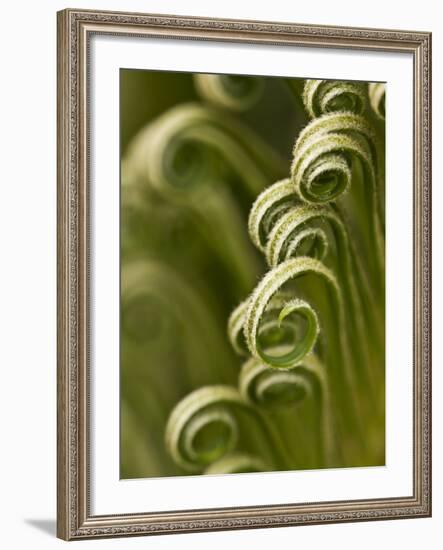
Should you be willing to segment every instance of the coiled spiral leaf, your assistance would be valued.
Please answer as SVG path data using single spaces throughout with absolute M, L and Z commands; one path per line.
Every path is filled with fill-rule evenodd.
M 195 104 L 184 104 L 173 108 L 162 115 L 141 132 L 135 139 L 129 153 L 133 166 L 142 180 L 143 178 L 159 192 L 174 198 L 196 187 L 227 180 L 235 176 L 241 180 L 245 190 L 250 196 L 254 196 L 274 177 L 286 172 L 286 163 L 275 151 L 248 128 L 236 120 L 211 108 Z
M 286 369 L 276 369 L 267 365 L 252 356 L 242 367 L 239 378 L 239 389 L 244 398 L 253 404 L 271 408 L 276 407 L 286 407 L 300 402 L 304 399 L 308 397 L 312 390 L 310 382 L 296 366 Z M 298 365 L 302 364 L 303 359 Z
M 290 346 L 290 350 L 277 355 L 271 354 L 265 350 L 260 337 L 260 328 L 267 308 L 275 294 L 282 290 L 286 283 L 306 274 L 312 274 L 320 277 L 326 281 L 334 291 L 337 300 L 341 303 L 341 297 L 338 284 L 332 272 L 317 260 L 307 257 L 285 260 L 265 275 L 253 292 L 249 300 L 244 326 L 245 339 L 251 354 L 255 357 L 274 367 L 285 368 L 293 366 L 313 349 L 319 332 L 318 318 L 314 309 L 305 300 L 295 299 L 286 302 L 280 312 L 278 320 L 283 321 L 289 314 L 295 314 L 303 319 L 305 328 L 295 335 L 295 339 Z
M 273 184 L 260 193 L 254 202 L 251 208 L 248 220 L 248 228 L 251 239 L 258 249 L 264 252 L 267 237 L 273 226 L 281 215 L 298 203 L 291 180 L 287 178 Z
M 236 111 L 243 111 L 252 107 L 259 99 L 263 91 L 264 83 L 262 77 L 254 77 L 239 75 L 207 74 L 196 74 L 194 77 L 194 83 L 198 92 L 202 97 L 215 105 L 215 106 Z
M 291 169 L 291 177 L 298 195 L 306 202 L 315 204 L 333 201 L 347 190 L 351 182 L 351 170 L 352 158 L 356 156 L 362 160 L 370 178 L 368 185 L 372 185 L 375 193 L 377 185 L 374 164 L 376 157 L 375 147 L 373 142 L 375 138 L 373 131 L 364 118 L 350 113 L 335 113 L 324 115 L 313 120 L 300 134 L 296 142 L 293 153 L 294 158 Z
M 237 422 L 227 406 L 234 404 L 243 406 L 243 401 L 237 390 L 228 386 L 219 385 L 200 388 L 190 393 L 175 406 L 169 417 L 165 433 L 165 441 L 168 449 L 175 462 L 188 471 L 199 471 L 204 467 L 215 461 L 234 448 L 237 442 L 238 434 Z
M 327 80 L 306 80 L 303 92 L 303 102 L 308 113 L 313 118 L 332 112 L 351 112 L 357 114 L 362 114 L 366 108 L 367 102 L 367 89 L 365 84 L 359 82 Z
M 176 463 L 184 469 L 191 472 L 201 471 L 209 465 L 231 452 L 237 444 L 239 437 L 239 427 L 233 410 L 243 411 L 253 418 L 267 440 L 268 445 L 275 462 L 274 467 L 278 468 L 285 467 L 288 462 L 285 450 L 272 424 L 255 408 L 250 406 L 242 397 L 236 388 L 225 385 L 215 385 L 202 387 L 185 396 L 174 408 L 169 416 L 165 432 L 165 439 L 166 447 Z

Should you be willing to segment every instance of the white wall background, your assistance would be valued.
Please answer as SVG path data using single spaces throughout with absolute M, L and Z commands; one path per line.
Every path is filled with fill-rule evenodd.
M 434 478 L 433 519 L 427 519 L 200 534 L 81 542 L 82 547 L 112 548 L 205 549 L 209 546 L 215 550 L 230 545 L 235 548 L 250 544 L 259 549 L 287 545 L 291 547 L 365 550 L 396 544 L 405 550 L 419 547 L 440 548 L 443 535 L 443 427 L 442 314 L 437 307 L 443 305 L 440 281 L 443 277 L 442 246 L 443 215 L 439 211 L 443 202 L 443 168 L 439 161 L 443 143 L 442 115 L 443 73 L 443 34 L 438 2 L 430 0 L 396 2 L 345 0 L 318 0 L 311 2 L 276 0 L 267 3 L 254 1 L 152 0 L 83 0 L 70 6 L 62 1 L 8 3 L 2 7 L 0 94 L 1 185 L 0 190 L 0 247 L 1 253 L 0 284 L 0 373 L 0 507 L 2 547 L 10 549 L 31 547 L 37 549 L 61 548 L 64 543 L 55 538 L 55 333 L 56 329 L 55 300 L 56 263 L 55 242 L 56 83 L 55 79 L 56 39 L 55 11 L 68 7 L 73 7 L 341 25 L 379 27 L 433 31 L 434 159 L 434 353 L 434 390 L 433 445 Z

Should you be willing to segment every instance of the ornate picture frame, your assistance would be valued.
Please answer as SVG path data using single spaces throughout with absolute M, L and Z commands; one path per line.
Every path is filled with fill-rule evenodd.
M 58 420 L 57 535 L 64 540 L 140 535 L 177 533 L 423 517 L 431 516 L 431 33 L 393 30 L 319 26 L 270 22 L 225 20 L 187 17 L 68 9 L 57 13 L 58 35 L 58 200 L 58 329 L 57 414 Z M 147 513 L 142 509 L 135 513 L 94 514 L 91 507 L 91 461 L 90 454 L 91 422 L 91 324 L 95 322 L 91 312 L 91 283 L 90 279 L 92 211 L 90 199 L 91 168 L 90 163 L 90 47 L 92 37 L 98 36 L 189 40 L 193 41 L 312 48 L 409 54 L 413 61 L 413 232 L 410 239 L 413 257 L 413 293 L 404 299 L 413 302 L 413 331 L 411 335 L 413 404 L 412 463 L 412 494 L 404 496 L 309 502 L 178 510 L 160 510 Z

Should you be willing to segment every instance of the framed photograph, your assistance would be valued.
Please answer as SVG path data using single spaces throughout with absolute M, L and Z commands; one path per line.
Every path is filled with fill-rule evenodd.
M 431 515 L 431 305 L 430 272 L 431 250 L 431 34 L 426 32 L 370 29 L 77 10 L 58 12 L 58 534 L 63 540 L 420 517 Z

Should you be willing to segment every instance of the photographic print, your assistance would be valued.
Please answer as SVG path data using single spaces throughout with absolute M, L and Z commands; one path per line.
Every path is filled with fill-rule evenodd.
M 65 540 L 258 528 L 425 517 L 431 516 L 431 33 L 425 32 L 68 9 L 58 13 L 57 99 L 57 282 L 57 535 Z
M 384 229 L 385 83 L 120 69 L 121 214 L 120 231 L 121 296 L 120 301 L 120 475 L 121 479 L 379 466 L 385 465 L 385 234 Z

